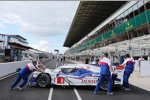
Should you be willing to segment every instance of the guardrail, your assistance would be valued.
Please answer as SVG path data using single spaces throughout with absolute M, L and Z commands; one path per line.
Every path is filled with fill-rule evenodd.
M 141 61 L 140 64 L 140 75 L 143 76 L 150 76 L 150 61 Z
M 20 61 L 12 62 L 4 63 L 0 63 L 0 77 L 4 77 L 5 76 L 15 72 L 17 68 L 21 68 L 25 66 L 26 64 L 30 62 L 30 60 L 26 60 L 28 61 Z
M 149 76 L 148 77 L 150 76 L 150 61 L 143 61 L 135 60 L 135 66 L 134 71 L 141 73 L 140 74 L 140 76 L 145 77 Z

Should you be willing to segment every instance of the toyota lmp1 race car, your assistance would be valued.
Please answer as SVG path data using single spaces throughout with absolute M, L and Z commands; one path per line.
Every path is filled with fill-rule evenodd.
M 55 85 L 68 86 L 72 85 L 73 86 L 95 86 L 98 80 L 100 73 L 100 67 L 98 66 L 86 64 L 68 64 L 66 65 L 60 66 L 55 69 L 45 69 L 45 72 L 43 73 L 37 71 L 33 72 L 29 78 L 29 85 L 34 86 L 32 85 L 37 85 L 41 87 L 44 87 L 49 86 L 53 84 Z M 122 85 L 123 81 L 123 67 L 119 66 L 114 66 L 115 72 L 116 73 L 112 75 L 113 84 L 116 85 Z M 102 89 L 106 90 L 107 88 L 107 86 L 106 81 L 104 81 L 101 87 Z

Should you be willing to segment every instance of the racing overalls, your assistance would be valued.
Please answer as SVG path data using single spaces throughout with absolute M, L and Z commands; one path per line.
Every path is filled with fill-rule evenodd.
M 101 86 L 104 79 L 106 78 L 107 80 L 107 92 L 110 93 L 112 92 L 112 83 L 111 76 L 109 68 L 110 65 L 111 67 L 111 63 L 110 59 L 109 59 L 105 57 L 102 59 L 101 59 L 100 63 L 100 67 L 101 67 L 99 79 L 97 84 L 95 90 L 97 93 L 99 91 L 100 87 Z
M 38 68 L 31 63 L 27 63 L 29 64 L 26 64 L 26 66 L 22 68 L 19 72 L 16 80 L 11 86 L 11 88 L 13 88 L 19 83 L 21 79 L 23 79 L 23 83 L 22 84 L 21 83 L 19 87 L 21 88 L 27 83 L 29 75 L 36 69 Z
M 133 59 L 129 58 L 126 58 L 128 59 L 124 59 L 126 60 L 122 63 L 126 65 L 125 68 L 123 78 L 123 85 L 125 88 L 129 88 L 129 81 L 128 81 L 130 76 L 134 69 L 134 63 Z

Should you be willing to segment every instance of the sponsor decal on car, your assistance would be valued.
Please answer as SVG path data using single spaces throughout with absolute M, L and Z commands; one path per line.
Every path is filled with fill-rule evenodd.
M 97 83 L 97 80 L 82 80 L 82 83 Z
M 85 67 L 88 69 L 90 69 L 90 66 Z
M 64 78 L 62 77 L 57 77 L 57 84 L 64 84 Z

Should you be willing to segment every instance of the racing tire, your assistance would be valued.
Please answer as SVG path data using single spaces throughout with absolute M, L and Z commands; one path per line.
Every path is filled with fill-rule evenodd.
M 42 73 L 38 75 L 36 81 L 38 86 L 43 87 L 43 88 L 49 86 L 50 86 L 51 82 L 51 78 L 49 74 L 43 73 Z
M 102 90 L 107 91 L 107 80 L 105 78 L 104 81 L 102 83 L 100 87 Z

